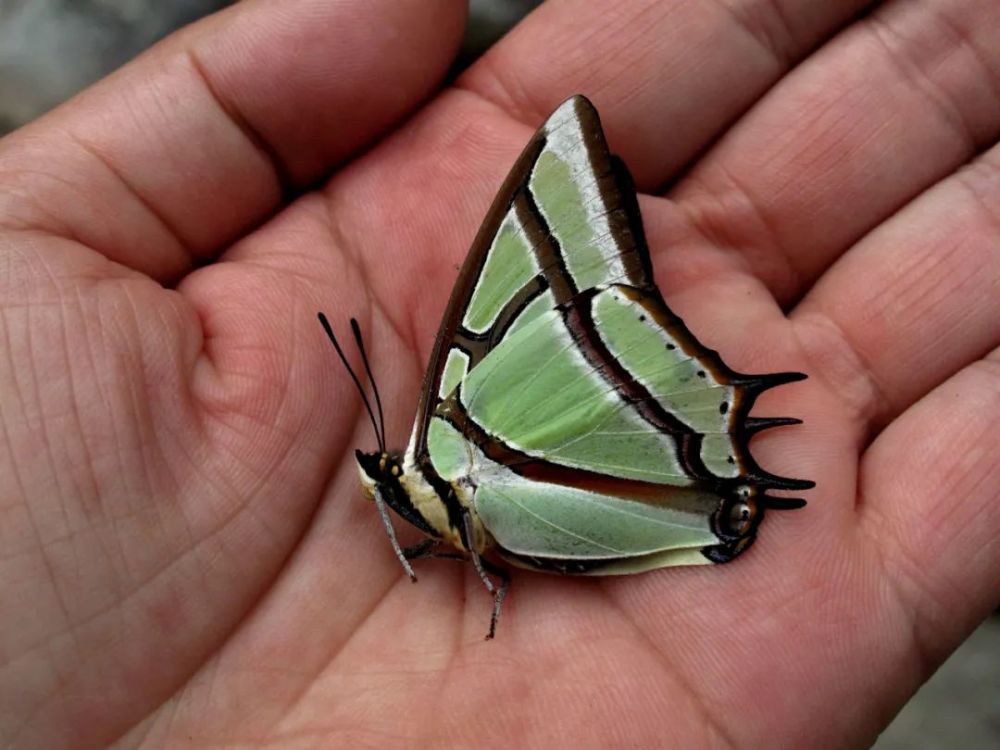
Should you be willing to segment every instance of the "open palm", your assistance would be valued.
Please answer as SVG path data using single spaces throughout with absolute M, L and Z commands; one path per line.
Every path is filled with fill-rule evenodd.
M 995 441 L 1000 414 L 1000 150 L 1000 9 L 994 1 L 891 2 L 856 20 L 865 2 L 620 2 L 613 9 L 585 0 L 546 3 L 450 87 L 426 99 L 448 66 L 461 32 L 464 1 L 264 0 L 239 4 L 177 35 L 65 107 L 0 142 L 0 346 L 0 741 L 17 747 L 178 745 L 419 746 L 839 747 L 865 744 L 997 601 L 1000 582 L 1000 463 Z M 403 446 L 438 319 L 470 240 L 505 173 L 535 127 L 556 104 L 577 91 L 595 100 L 612 145 L 635 173 L 660 288 L 698 337 L 740 371 L 804 370 L 811 379 L 767 393 L 756 414 L 804 417 L 806 425 L 762 434 L 752 448 L 764 468 L 817 481 L 806 510 L 770 516 L 754 549 L 732 565 L 583 580 L 516 572 L 496 642 L 483 642 L 491 602 L 469 565 L 418 562 L 419 586 L 409 585 L 358 485 L 352 449 L 375 447 L 358 395 L 331 353 L 314 315 L 323 309 L 344 333 L 349 315 L 360 318 L 386 405 L 390 442 Z

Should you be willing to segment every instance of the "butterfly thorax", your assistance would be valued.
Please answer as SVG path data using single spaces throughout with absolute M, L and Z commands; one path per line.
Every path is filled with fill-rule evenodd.
M 377 491 L 383 500 L 397 515 L 429 536 L 447 543 L 459 550 L 466 549 L 459 527 L 460 523 L 452 506 L 459 500 L 453 495 L 454 488 L 433 486 L 418 467 L 411 461 L 407 461 L 401 454 L 380 452 L 367 453 L 355 451 L 363 493 L 371 500 Z M 476 539 L 476 547 L 484 546 L 481 539 Z

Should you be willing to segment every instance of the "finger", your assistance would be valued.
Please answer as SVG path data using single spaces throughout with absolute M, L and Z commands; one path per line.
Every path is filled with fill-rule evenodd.
M 592 98 L 601 113 L 612 144 L 630 166 L 640 186 L 650 188 L 662 183 L 685 165 L 815 45 L 857 12 L 866 3 L 854 0 L 817 3 L 798 0 L 729 0 L 719 3 L 662 2 L 658 0 L 632 0 L 616 3 L 613 14 L 602 4 L 578 0 L 545 3 L 502 40 L 461 79 L 460 85 L 497 104 L 513 118 L 535 125 L 559 103 L 576 92 Z
M 865 454 L 861 468 L 862 530 L 897 599 L 913 639 L 912 652 L 918 659 L 925 678 L 996 605 L 1000 596 L 1000 516 L 996 511 L 1000 478 L 1000 456 L 996 449 L 996 433 L 1000 418 L 1000 349 L 967 367 L 911 407 L 879 436 Z
M 1000 275 L 1000 243 L 996 230 L 1000 207 L 1000 145 L 972 165 L 928 191 L 854 247 L 828 271 L 792 315 L 800 343 L 807 352 L 812 371 L 825 380 L 854 417 L 861 434 L 894 418 L 931 388 L 1000 344 Z
M 173 36 L 80 97 L 4 141 L 0 150 L 0 214 L 7 225 L 73 237 L 115 260 L 164 280 L 185 271 L 193 258 L 208 255 L 275 210 L 284 187 L 306 185 L 365 144 L 419 101 L 446 69 L 461 32 L 464 4 L 455 0 L 428 3 L 357 0 L 260 1 L 240 3 Z
M 1000 5 L 990 0 L 963 0 L 945 3 L 894 2 L 854 25 L 792 73 L 744 118 L 672 194 L 697 236 L 738 251 L 738 263 L 749 266 L 783 300 L 796 299 L 841 251 L 917 194 L 950 173 L 1000 137 Z

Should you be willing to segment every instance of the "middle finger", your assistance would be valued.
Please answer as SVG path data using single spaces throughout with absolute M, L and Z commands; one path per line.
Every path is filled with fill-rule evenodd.
M 730 250 L 784 302 L 796 299 L 847 247 L 924 189 L 946 176 L 997 139 L 1000 129 L 1000 7 L 994 0 L 954 0 L 918 3 L 896 0 L 856 23 L 795 70 L 743 119 L 670 195 L 696 234 Z

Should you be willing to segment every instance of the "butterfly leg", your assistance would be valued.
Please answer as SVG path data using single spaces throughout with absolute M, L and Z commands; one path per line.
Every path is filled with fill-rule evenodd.
M 473 553 L 473 560 L 481 579 L 487 584 L 487 588 L 494 597 L 494 602 L 489 631 L 485 640 L 489 640 L 494 637 L 502 605 L 508 590 L 510 582 L 509 573 L 504 569 L 491 563 L 487 560 L 480 558 L 478 554 Z M 492 575 L 499 580 L 499 584 L 492 584 L 494 588 L 490 588 L 491 583 L 486 574 Z
M 471 516 L 467 510 L 463 510 L 464 540 L 474 566 L 486 589 L 494 598 L 494 604 L 491 616 L 490 625 L 486 640 L 491 640 L 495 635 L 496 628 L 503 602 L 509 587 L 509 574 L 503 569 L 482 558 L 477 552 L 473 543 L 474 533 Z M 490 575 L 497 578 L 499 582 L 495 584 Z
M 381 494 L 381 491 L 376 487 L 374 494 L 375 503 L 388 536 L 394 551 L 403 568 L 413 583 L 416 583 L 417 578 L 403 550 L 398 543 L 396 536 L 387 508 L 386 503 Z

